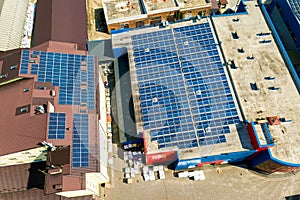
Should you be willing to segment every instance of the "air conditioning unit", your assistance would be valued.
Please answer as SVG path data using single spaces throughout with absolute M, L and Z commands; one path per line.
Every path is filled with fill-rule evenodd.
M 62 189 L 62 185 L 60 184 L 55 184 L 57 185 L 53 185 L 53 188 L 57 190 L 58 190 Z
M 37 106 L 36 105 L 35 111 L 41 113 L 45 113 L 45 110 L 43 106 L 41 105 Z

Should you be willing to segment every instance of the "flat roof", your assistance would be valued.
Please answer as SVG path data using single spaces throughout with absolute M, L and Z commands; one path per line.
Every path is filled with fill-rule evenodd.
M 125 21 L 129 18 L 135 19 L 136 18 L 142 18 L 142 17 L 146 18 L 146 15 L 142 15 L 144 14 L 142 9 L 141 8 L 140 1 L 138 0 L 132 0 L 128 1 L 122 0 L 105 0 L 101 3 L 103 3 L 103 7 L 106 19 L 108 23 L 112 22 Z
M 280 160 L 293 163 L 300 163 L 300 119 L 299 115 L 300 105 L 300 97 L 287 68 L 266 23 L 259 7 L 256 7 L 256 2 L 247 1 L 246 3 L 249 15 L 238 15 L 239 21 L 234 22 L 235 16 L 217 17 L 213 19 L 219 36 L 222 41 L 222 45 L 227 61 L 234 60 L 237 69 L 230 69 L 234 84 L 236 88 L 245 117 L 250 121 L 255 121 L 259 119 L 262 121 L 267 121 L 265 117 L 274 116 L 281 118 L 285 118 L 292 122 L 283 122 L 279 125 L 268 126 L 275 144 L 270 150 L 273 156 Z M 256 83 L 258 90 L 252 90 L 249 83 Z M 233 39 L 232 32 L 236 32 L 240 39 Z M 238 48 L 243 48 L 244 53 L 238 53 Z M 280 90 L 271 90 L 275 88 Z
M 132 31 L 121 34 L 113 34 L 113 47 L 127 46 L 129 58 L 136 123 L 138 132 L 143 132 L 148 153 L 154 153 L 175 150 L 189 151 L 188 155 L 182 152 L 181 159 L 185 159 L 230 152 L 245 151 L 253 149 L 247 132 L 244 126 L 240 121 L 235 101 L 227 74 L 223 66 L 218 47 L 209 21 L 203 19 L 198 23 L 186 22 L 173 24 L 161 30 L 157 27 Z M 214 86 L 213 80 L 217 81 L 218 86 Z M 221 113 L 228 109 L 226 116 Z M 157 44 L 157 37 L 159 37 L 160 45 Z M 191 71 L 187 69 L 196 69 L 195 73 Z M 176 42 L 177 48 L 172 47 Z M 175 103 L 168 104 L 174 99 Z M 193 51 L 196 47 L 200 51 Z M 186 102 L 186 95 L 188 95 L 188 102 Z M 212 74 L 206 74 L 209 70 Z M 162 77 L 168 74 L 168 78 Z M 191 115 L 193 120 L 189 121 Z M 162 59 L 160 63 L 159 55 Z M 210 93 L 207 97 L 206 92 Z M 219 81 L 221 77 L 225 78 Z
M 144 4 L 146 8 L 147 14 L 157 13 L 170 11 L 179 10 L 179 9 L 176 5 L 175 1 L 173 0 L 143 0 L 143 4 Z
M 56 193 L 58 195 L 69 198 L 78 197 L 87 196 L 91 196 L 95 193 L 90 192 L 92 191 L 86 190 L 76 190 L 72 191 L 68 191 Z
M 204 7 L 209 7 L 213 4 L 209 3 L 211 2 L 207 3 L 207 0 L 175 0 L 177 1 L 180 8 L 180 10 L 189 9 L 193 8 L 192 9 Z

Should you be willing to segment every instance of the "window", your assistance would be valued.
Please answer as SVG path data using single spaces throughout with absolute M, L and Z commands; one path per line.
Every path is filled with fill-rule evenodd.
M 151 24 L 160 24 L 161 22 L 161 16 L 156 16 L 158 17 L 152 17 L 150 23 Z
M 129 24 L 121 24 L 121 28 L 129 28 Z
M 144 25 L 144 21 L 137 21 L 136 24 L 137 29 L 139 27 L 145 26 Z
M 38 86 L 38 89 L 41 90 L 46 90 L 46 87 L 44 86 Z
M 10 67 L 11 70 L 16 69 L 16 67 L 18 66 L 14 65 Z
M 35 63 L 37 61 L 33 60 L 29 60 L 29 63 Z
M 167 21 L 172 22 L 176 19 L 175 18 L 174 15 L 168 15 L 167 17 Z
M 21 115 L 27 113 L 31 112 L 30 111 L 30 109 L 31 105 L 29 103 L 28 105 L 24 105 L 17 107 L 16 108 L 16 113 L 14 114 L 18 115 Z
M 23 92 L 29 92 L 29 88 L 25 88 L 24 87 Z
M 151 19 L 152 21 L 161 20 L 161 16 L 157 16 L 155 17 L 151 17 Z
M 21 107 L 20 112 L 23 113 L 27 112 L 28 111 L 28 107 Z
M 206 12 L 204 11 L 199 11 L 198 14 L 200 16 L 205 16 L 206 14 Z
M 0 76 L 0 79 L 6 78 L 7 76 L 7 74 L 4 74 Z

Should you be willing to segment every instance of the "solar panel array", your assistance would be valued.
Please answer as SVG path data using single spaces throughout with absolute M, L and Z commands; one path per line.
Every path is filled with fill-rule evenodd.
M 63 139 L 65 138 L 66 122 L 66 114 L 64 113 L 51 113 L 49 114 L 48 127 L 48 139 Z
M 238 123 L 239 119 L 226 77 L 210 27 L 208 23 L 194 25 L 136 35 L 132 36 L 133 51 L 140 95 L 140 100 L 142 111 L 142 117 L 144 124 L 144 129 L 150 131 L 152 141 L 157 141 L 159 148 L 176 146 L 179 148 L 188 148 L 227 142 L 224 134 L 231 132 L 228 125 Z
M 31 65 L 30 74 L 34 74 L 38 75 L 38 82 L 51 82 L 55 86 L 59 86 L 59 103 L 69 105 L 87 105 L 89 109 L 95 109 L 95 86 L 94 56 L 79 55 L 73 54 L 68 54 L 52 52 L 33 51 L 32 57 L 39 57 L 39 62 L 37 63 L 33 60 L 29 59 L 29 50 L 23 50 L 22 55 L 22 62 L 21 66 L 20 73 L 27 74 L 28 72 L 28 64 L 30 61 Z
M 75 167 L 88 167 L 89 165 L 89 135 L 88 114 L 74 114 L 73 117 L 73 132 L 72 159 L 72 166 Z
M 289 3 L 293 12 L 298 19 L 299 22 L 300 20 L 300 1 L 298 0 L 288 0 Z
M 20 68 L 20 74 L 28 74 L 28 69 L 29 55 L 29 51 L 27 50 L 23 51 L 22 52 L 22 60 Z
M 22 50 L 22 59 L 20 67 L 20 74 L 26 74 L 37 75 L 38 82 L 50 82 L 54 86 L 59 86 L 59 104 L 68 105 L 77 105 L 86 106 L 90 110 L 95 110 L 95 79 L 94 56 L 81 55 L 50 52 L 32 51 L 32 53 L 28 50 Z M 88 114 L 79 114 L 75 113 L 73 117 L 72 154 L 72 167 L 89 167 L 89 125 L 88 127 L 89 119 Z M 49 113 L 48 134 L 48 139 L 64 139 L 65 137 L 66 121 L 65 123 L 66 113 Z M 80 109 L 80 112 L 88 112 L 84 109 Z

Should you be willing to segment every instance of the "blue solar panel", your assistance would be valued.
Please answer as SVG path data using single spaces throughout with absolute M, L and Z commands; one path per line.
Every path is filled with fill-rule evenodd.
M 66 122 L 66 114 L 64 113 L 51 113 L 49 114 L 48 129 L 48 139 L 63 139 L 65 138 Z
M 231 124 L 239 123 L 239 119 L 219 54 L 210 26 L 208 23 L 194 25 L 177 28 L 171 29 L 132 36 L 133 52 L 140 95 L 140 100 L 144 129 L 150 131 L 152 141 L 158 141 L 158 148 L 165 148 L 175 146 L 179 148 L 189 148 L 196 147 L 200 145 L 208 145 L 226 142 L 225 134 L 230 132 L 228 125 Z M 197 137 L 201 138 L 197 141 Z
M 51 82 L 55 86 L 60 86 L 59 99 L 59 104 L 75 105 L 79 105 L 86 104 L 90 110 L 95 109 L 95 80 L 94 57 L 92 56 L 47 52 L 33 51 L 30 57 L 36 58 L 40 57 L 39 61 L 30 64 L 30 74 L 34 74 L 38 75 L 38 82 Z M 27 74 L 28 70 L 30 51 L 26 50 L 22 50 L 22 59 L 20 73 L 23 74 Z
M 28 74 L 28 70 L 29 54 L 29 50 L 23 50 L 22 53 L 22 60 L 20 68 L 20 74 Z
M 72 159 L 72 166 L 75 167 L 88 167 L 89 165 L 89 133 L 88 118 L 88 114 L 74 114 L 73 117 L 73 130 Z

